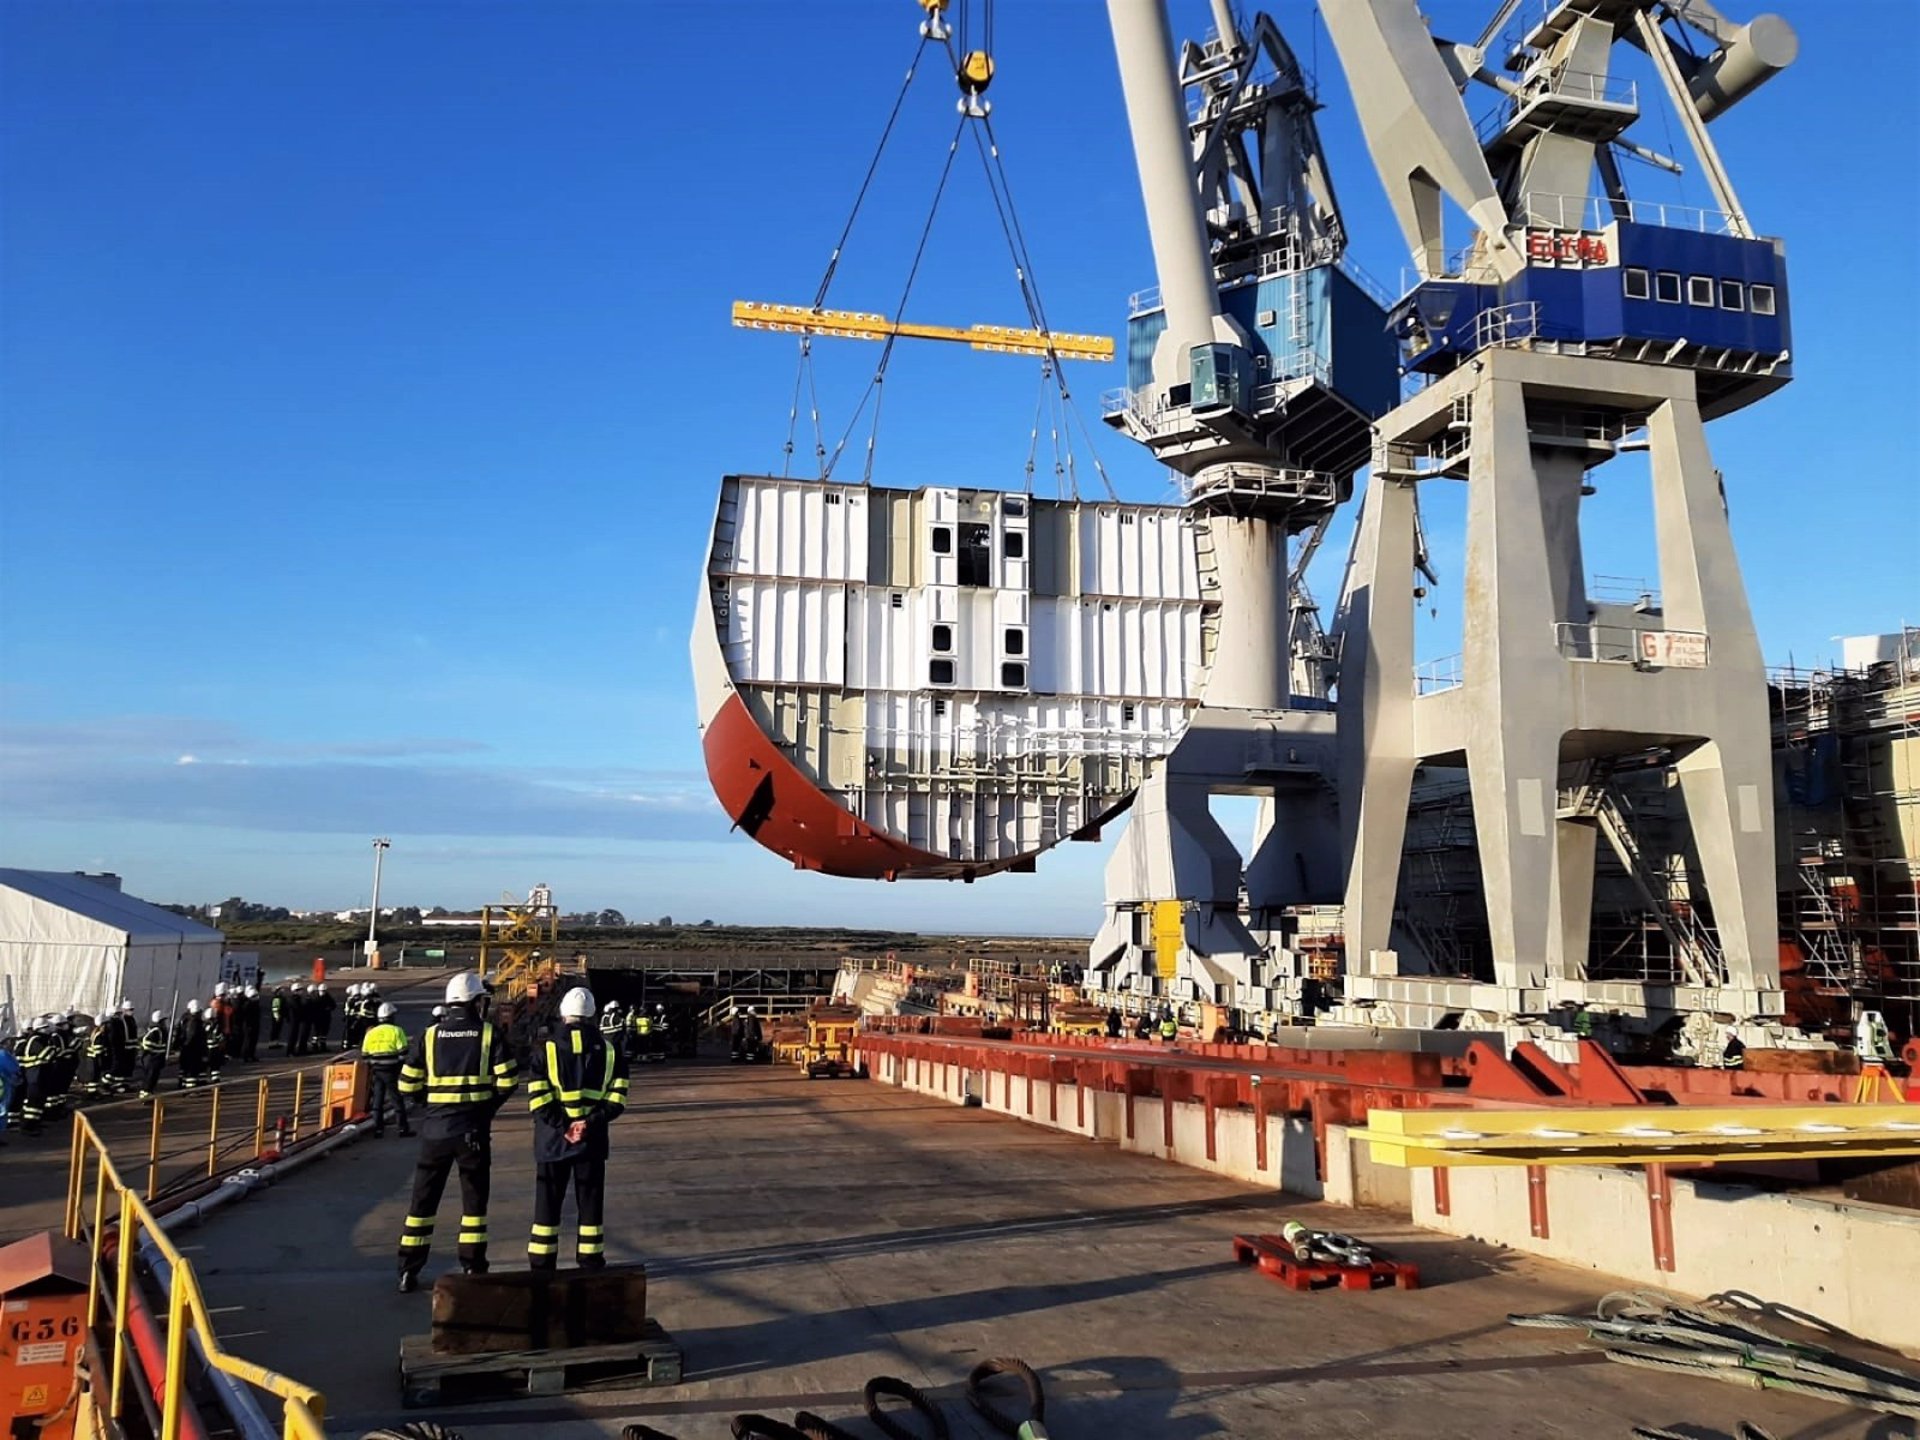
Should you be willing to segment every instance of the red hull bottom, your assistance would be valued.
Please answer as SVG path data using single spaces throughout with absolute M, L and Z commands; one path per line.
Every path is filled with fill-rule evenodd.
M 828 798 L 758 726 L 741 697 L 731 693 L 704 733 L 703 747 L 709 778 L 719 802 L 736 827 L 799 868 L 850 878 L 872 879 L 927 878 L 970 879 L 1004 869 L 1031 867 L 1031 856 L 989 865 L 970 865 L 920 849 L 876 829 Z

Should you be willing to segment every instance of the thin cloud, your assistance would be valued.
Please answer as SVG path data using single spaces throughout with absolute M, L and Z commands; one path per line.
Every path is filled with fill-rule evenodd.
M 472 746 L 447 742 L 373 742 L 367 754 L 309 751 L 299 759 L 275 755 L 272 747 L 240 742 L 227 755 L 170 746 L 158 750 L 148 728 L 114 721 L 104 728 L 123 741 L 116 754 L 96 727 L 15 729 L 0 747 L 0 787 L 11 819 L 168 823 L 286 833 L 355 833 L 403 826 L 412 832 L 456 836 L 531 836 L 608 840 L 718 841 L 728 834 L 726 820 L 706 789 L 673 772 L 650 782 L 644 772 L 560 772 L 449 760 L 477 752 Z

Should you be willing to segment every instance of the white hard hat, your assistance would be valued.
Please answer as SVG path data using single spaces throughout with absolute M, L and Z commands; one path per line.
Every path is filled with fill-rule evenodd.
M 150 1021 L 151 1024 L 160 1024 L 164 1019 L 164 1012 L 157 1010 L 151 1012 Z
M 228 988 L 226 982 L 222 981 L 215 984 L 214 993 L 217 996 L 225 994 Z
M 664 1011 L 664 1003 L 656 1003 L 654 1007 L 655 1011 Z
M 576 987 L 569 990 L 560 1002 L 559 1013 L 563 1019 L 582 1019 L 591 1018 L 595 1012 L 595 1002 L 592 993 L 584 987 Z
M 382 1021 L 391 1020 L 397 1013 L 396 1008 L 390 1003 L 384 1003 L 379 1006 L 377 1013 L 377 1018 Z
M 433 1018 L 438 1019 L 444 1017 L 447 1008 L 443 1005 L 435 1005 L 432 1010 L 432 1014 Z
M 110 1012 L 104 1010 L 97 1013 L 94 1017 L 94 1023 L 97 1025 L 105 1025 L 109 1018 Z
M 198 1013 L 200 1009 L 200 1005 L 198 999 L 189 999 L 186 1008 L 188 1013 Z
M 122 997 L 118 1003 L 118 1010 L 124 1013 L 130 1013 L 135 1009 L 132 1003 L 129 999 Z
M 445 990 L 445 1001 L 449 1005 L 470 1003 L 479 999 L 486 993 L 479 975 L 469 970 L 455 975 L 448 980 Z
M 249 998 L 253 998 L 257 997 L 258 992 L 256 987 L 252 985 L 245 986 L 244 995 Z
M 742 1013 L 738 1005 L 733 1005 L 730 1010 L 730 1018 L 737 1017 Z

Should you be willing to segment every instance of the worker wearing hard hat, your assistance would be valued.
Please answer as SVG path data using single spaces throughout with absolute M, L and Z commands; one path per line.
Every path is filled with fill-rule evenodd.
M 420 1148 L 408 1210 L 398 1248 L 399 1290 L 412 1293 L 428 1258 L 435 1219 L 450 1169 L 458 1167 L 462 1204 L 457 1249 L 463 1270 L 473 1275 L 487 1272 L 487 1214 L 490 1186 L 490 1134 L 493 1118 L 517 1085 L 517 1068 L 502 1035 L 485 1016 L 486 990 L 479 976 L 469 970 L 451 977 L 444 992 L 446 1015 L 412 1044 L 401 1067 L 398 1092 L 423 1103 Z
M 609 1126 L 625 1109 L 629 1084 L 627 1066 L 617 1043 L 606 1038 L 594 1023 L 595 999 L 586 988 L 575 987 L 562 998 L 559 1008 L 560 1029 L 535 1051 L 528 1083 L 529 1106 L 534 1117 L 535 1211 L 528 1247 L 528 1266 L 537 1270 L 557 1268 L 560 1243 L 560 1221 L 568 1188 L 573 1190 L 578 1218 L 577 1265 L 586 1270 L 605 1266 L 604 1193 Z
M 180 1089 L 196 1088 L 205 1083 L 207 1078 L 209 1059 L 206 1021 L 202 1016 L 198 998 L 187 1001 L 186 1012 L 180 1022 L 178 1044 L 180 1072 Z
M 113 1087 L 117 1093 L 124 1093 L 130 1089 L 138 1067 L 139 1042 L 141 1033 L 132 1002 L 123 996 L 119 1001 L 114 1014 L 114 1023 L 118 1031 L 113 1074 Z
M 48 1088 L 60 1045 L 52 1030 L 52 1015 L 42 1015 L 29 1027 L 18 1048 L 17 1058 L 22 1074 L 21 1082 L 23 1131 L 28 1136 L 39 1135 L 48 1105 Z
M 396 1010 L 391 1003 L 380 1003 L 374 1022 L 360 1039 L 360 1048 L 369 1068 L 369 1110 L 375 1138 L 384 1137 L 387 1105 L 391 1102 L 396 1112 L 400 1136 L 412 1136 L 405 1096 L 399 1085 L 401 1064 L 410 1043 L 405 1030 L 395 1022 Z
M 138 1095 L 141 1100 L 151 1100 L 158 1089 L 165 1065 L 169 1046 L 169 1035 L 166 1015 L 160 1010 L 151 1012 L 149 1025 L 139 1039 Z

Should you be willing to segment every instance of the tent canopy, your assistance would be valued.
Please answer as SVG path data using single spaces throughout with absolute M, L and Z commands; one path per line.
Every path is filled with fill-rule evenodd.
M 79 874 L 0 868 L 0 941 L 43 941 L 55 943 L 101 943 L 115 937 L 129 945 L 225 943 L 221 932 L 128 895 L 101 882 Z
M 0 868 L 0 1035 L 29 1022 L 34 1015 L 77 1006 L 88 1013 L 109 1008 L 124 996 L 141 1009 L 173 1010 L 186 999 L 204 993 L 218 977 L 224 938 L 221 932 L 122 893 L 113 885 L 78 874 Z

